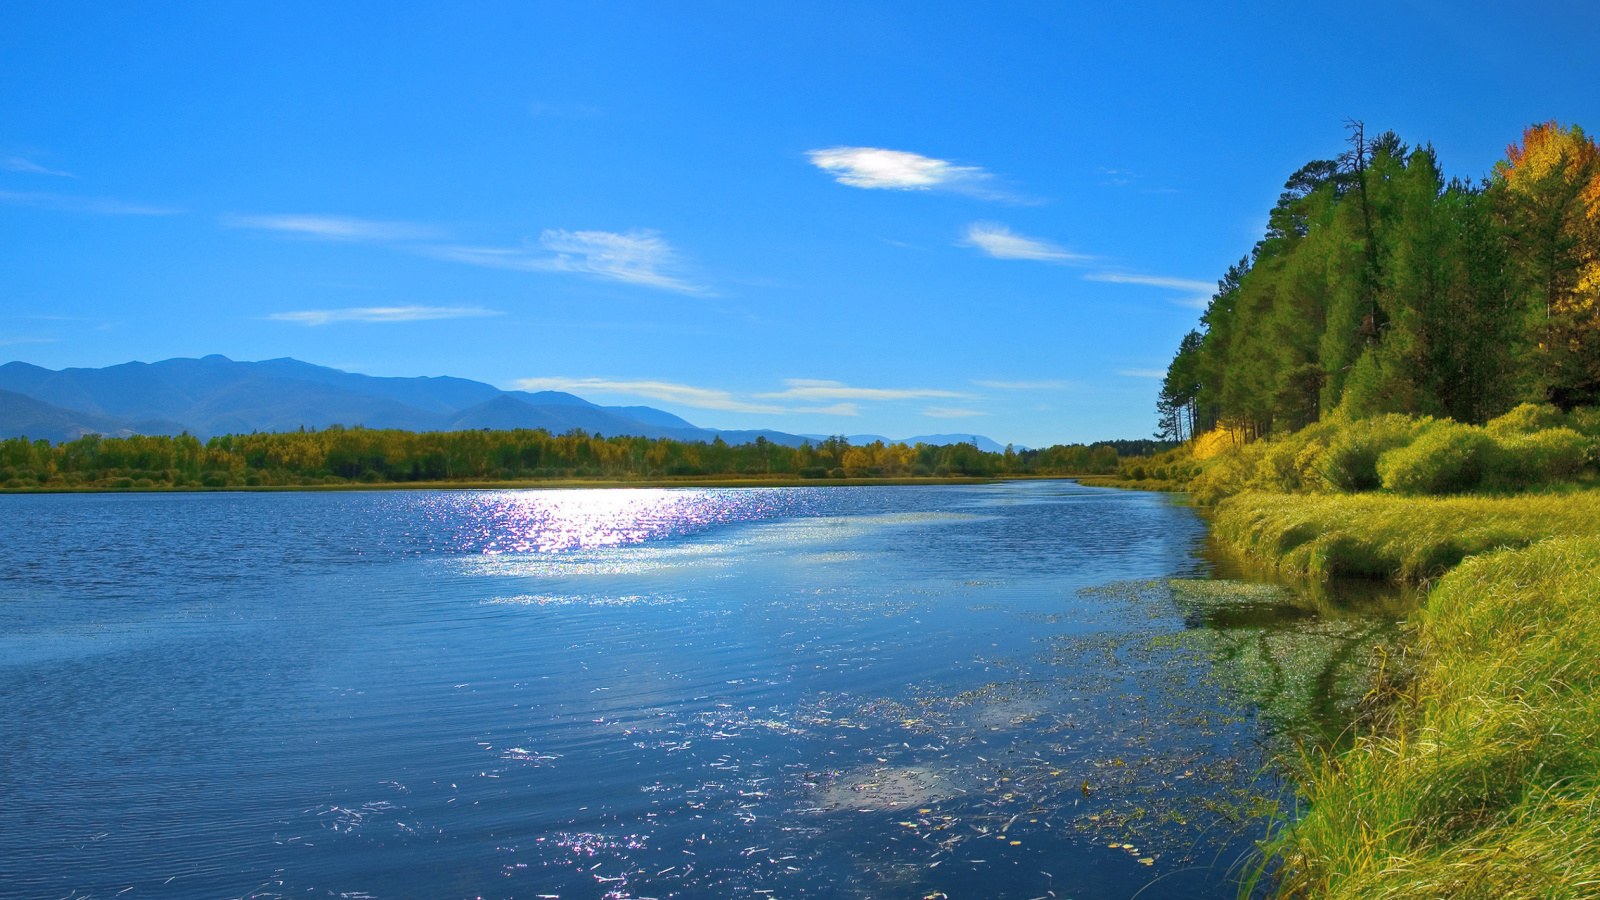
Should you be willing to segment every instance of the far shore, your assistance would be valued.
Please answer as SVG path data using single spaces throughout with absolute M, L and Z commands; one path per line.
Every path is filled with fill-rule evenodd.
M 215 487 L 158 485 L 127 487 L 48 485 L 0 489 L 0 494 L 89 493 L 100 494 L 162 493 L 285 492 L 449 490 L 606 489 L 629 488 L 692 488 L 843 487 L 980 484 L 1026 480 L 1072 480 L 1095 486 L 1111 486 L 1115 476 L 1006 474 L 992 477 L 960 476 L 829 478 L 808 478 L 773 476 L 706 476 L 628 480 L 579 478 L 482 481 L 356 482 L 343 484 L 224 486 Z

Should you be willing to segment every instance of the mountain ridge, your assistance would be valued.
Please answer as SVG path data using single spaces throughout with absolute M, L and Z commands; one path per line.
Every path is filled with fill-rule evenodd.
M 564 391 L 505 391 L 485 383 L 452 376 L 389 377 L 347 372 L 286 357 L 251 362 L 214 354 L 198 358 L 180 357 L 149 363 L 133 361 L 100 368 L 71 367 L 53 370 L 17 360 L 0 365 L 0 439 L 23 436 L 61 441 L 92 433 L 113 436 L 190 433 L 203 439 L 220 434 L 321 429 L 334 425 L 419 431 L 536 428 L 559 434 L 575 428 L 608 436 L 629 435 L 687 441 L 743 443 L 762 438 L 789 447 L 826 440 L 826 436 L 791 434 L 770 429 L 728 430 L 699 427 L 672 413 L 646 406 L 604 407 Z M 979 441 L 981 449 L 1004 449 L 981 435 L 939 435 L 913 439 L 950 438 L 942 443 Z M 859 435 L 851 443 L 870 443 L 876 435 Z

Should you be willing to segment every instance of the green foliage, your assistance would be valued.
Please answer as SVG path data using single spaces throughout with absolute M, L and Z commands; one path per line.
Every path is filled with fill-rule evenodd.
M 1118 457 L 1114 447 L 1073 445 L 1018 452 L 984 453 L 971 444 L 905 446 L 876 443 L 854 447 L 841 437 L 795 449 L 761 440 L 742 445 L 592 436 L 577 429 L 556 437 L 541 430 L 436 432 L 419 433 L 334 426 L 322 431 L 220 436 L 203 445 L 193 437 L 138 436 L 119 440 L 92 435 L 52 447 L 48 441 L 0 440 L 0 485 L 14 489 L 41 487 L 206 488 L 524 480 L 563 478 L 630 480 L 687 477 L 878 477 L 1103 474 L 1117 471 Z
M 1377 467 L 1384 489 L 1407 494 L 1448 494 L 1473 490 L 1480 485 L 1499 448 L 1493 437 L 1484 428 L 1445 421 L 1429 423 L 1412 442 L 1383 453 Z
M 1595 449 L 1595 441 L 1568 428 L 1562 427 L 1503 437 L 1493 463 L 1488 485 L 1501 489 L 1517 490 L 1574 479 L 1592 462 Z
M 1513 184 L 1503 175 L 1479 185 L 1444 178 L 1432 146 L 1409 147 L 1391 132 L 1368 141 L 1357 122 L 1349 150 L 1336 160 L 1313 161 L 1290 177 L 1253 252 L 1224 274 L 1197 331 L 1185 336 L 1168 370 L 1157 405 L 1163 434 L 1181 436 L 1203 432 L 1220 423 L 1252 437 L 1300 429 L 1337 411 L 1352 421 L 1395 413 L 1483 424 L 1527 398 L 1547 399 L 1566 409 L 1600 394 L 1600 327 L 1594 326 L 1592 291 L 1579 303 L 1578 273 L 1593 262 L 1593 246 L 1574 237 L 1578 223 L 1600 220 L 1585 204 L 1600 195 L 1594 164 L 1580 171 L 1562 168 L 1543 181 Z
M 1528 434 L 1545 429 L 1561 427 L 1567 424 L 1567 418 L 1557 407 L 1547 404 L 1522 403 L 1506 413 L 1487 422 L 1486 427 L 1490 434 L 1498 438 Z
M 1420 420 L 1401 414 L 1387 414 L 1376 417 L 1340 423 L 1327 445 L 1326 450 L 1315 463 L 1325 482 L 1336 491 L 1354 492 L 1376 489 L 1382 482 L 1378 469 L 1379 459 L 1386 453 L 1410 444 L 1431 420 Z

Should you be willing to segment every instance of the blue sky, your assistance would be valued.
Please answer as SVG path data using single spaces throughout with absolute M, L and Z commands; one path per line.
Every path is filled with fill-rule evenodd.
M 1340 153 L 1345 118 L 1436 146 L 1447 174 L 1481 177 L 1528 124 L 1552 118 L 1600 129 L 1600 7 L 1591 4 L 1357 3 L 1282 4 L 779 4 L 12 3 L 0 11 L 0 356 L 55 368 L 221 353 L 239 360 L 287 356 L 373 375 L 459 375 L 511 388 L 561 388 L 605 404 L 651 404 L 712 427 L 820 433 L 978 433 L 1030 445 L 1149 435 L 1158 376 L 1224 270 L 1255 243 L 1285 178 L 1306 161 Z

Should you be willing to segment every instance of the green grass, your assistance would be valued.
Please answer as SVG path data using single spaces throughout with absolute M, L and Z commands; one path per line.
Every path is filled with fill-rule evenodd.
M 1334 576 L 1365 576 L 1420 582 L 1436 579 L 1467 557 L 1501 549 L 1525 547 L 1549 538 L 1600 535 L 1600 491 L 1575 492 L 1499 497 L 1405 497 L 1383 494 L 1286 495 L 1246 492 L 1227 499 L 1216 508 L 1215 531 L 1222 540 L 1252 560 L 1286 574 L 1322 580 Z
M 1361 738 L 1353 748 L 1331 757 L 1310 757 L 1301 790 L 1309 808 L 1269 849 L 1281 860 L 1279 894 L 1284 897 L 1355 898 L 1439 897 L 1500 899 L 1600 897 L 1600 624 L 1600 538 L 1552 539 L 1524 549 L 1490 553 L 1469 559 L 1440 580 L 1417 620 L 1416 645 L 1423 662 L 1388 730 Z
M 1257 563 L 1281 572 L 1318 578 L 1356 574 L 1433 584 L 1411 625 L 1406 679 L 1378 682 L 1389 702 L 1382 724 L 1342 750 L 1304 750 L 1301 795 L 1305 806 L 1266 849 L 1277 865 L 1280 898 L 1600 898 L 1600 491 L 1498 497 L 1423 498 L 1386 495 L 1289 495 L 1242 492 L 1217 508 L 1218 535 Z

